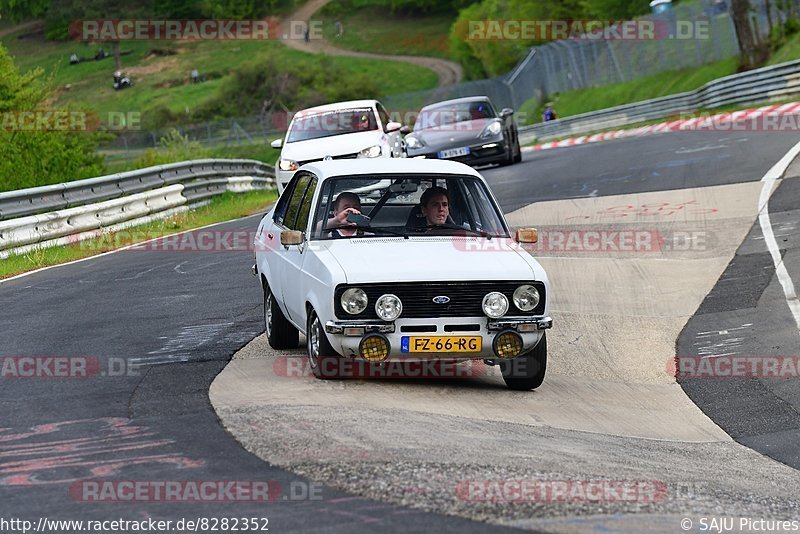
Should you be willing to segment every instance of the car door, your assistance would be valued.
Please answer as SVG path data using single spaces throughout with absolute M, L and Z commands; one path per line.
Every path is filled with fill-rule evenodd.
M 402 133 L 398 130 L 388 133 L 386 131 L 387 124 L 391 121 L 389 114 L 383 105 L 379 102 L 376 102 L 376 108 L 380 122 L 380 126 L 388 138 L 388 144 L 391 149 L 393 157 L 404 157 L 405 147 L 405 142 Z
M 284 222 L 287 207 L 289 203 L 296 180 L 292 180 L 287 185 L 286 189 L 277 201 L 272 217 L 262 219 L 255 237 L 255 251 L 258 270 L 265 275 L 271 291 L 278 303 L 282 303 L 280 275 L 285 263 L 283 256 L 284 250 L 280 243 L 280 232 L 285 229 Z
M 302 244 L 286 247 L 282 246 L 284 262 L 281 278 L 282 296 L 290 321 L 305 330 L 305 293 L 308 286 L 303 270 L 303 263 L 308 253 L 308 236 Z M 284 223 L 287 229 L 307 232 L 308 223 L 311 211 L 311 206 L 317 183 L 317 177 L 310 173 L 302 173 L 298 178 L 291 200 L 288 204 Z

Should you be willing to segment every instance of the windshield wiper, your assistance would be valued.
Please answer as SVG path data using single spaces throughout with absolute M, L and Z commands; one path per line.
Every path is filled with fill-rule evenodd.
M 444 228 L 466 232 L 470 232 L 474 235 L 485 237 L 490 240 L 493 236 L 493 234 L 481 230 L 477 230 L 466 228 L 461 227 L 457 225 L 447 223 L 445 224 L 439 224 L 430 226 L 427 228 Z
M 368 231 L 374 233 L 383 233 L 387 235 L 391 235 L 401 237 L 405 239 L 409 239 L 409 235 L 407 233 L 389 229 L 382 227 L 373 227 L 369 225 L 363 225 L 355 224 L 344 227 L 345 228 L 354 228 L 360 230 Z

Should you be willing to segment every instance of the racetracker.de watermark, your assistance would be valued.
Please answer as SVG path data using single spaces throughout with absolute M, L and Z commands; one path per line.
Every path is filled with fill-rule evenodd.
M 595 41 L 637 41 L 674 40 L 710 40 L 710 26 L 708 20 L 680 20 L 672 21 L 640 19 L 636 20 L 602 20 L 598 19 L 584 20 L 552 19 L 485 19 L 485 20 L 468 20 L 465 30 L 462 25 L 456 27 L 456 32 L 472 41 L 557 41 L 572 40 Z
M 667 374 L 679 379 L 698 378 L 773 378 L 793 379 L 800 378 L 800 356 L 784 356 L 768 355 L 764 356 L 726 355 L 719 356 L 678 356 L 667 361 Z
M 109 377 L 139 376 L 139 371 L 124 358 L 112 357 L 101 359 L 94 356 L 8 356 L 0 358 L 0 379 L 73 379 Z
M 677 129 L 682 131 L 721 132 L 741 131 L 746 132 L 757 132 L 800 131 L 800 117 L 797 113 L 796 107 L 800 107 L 797 103 L 793 103 L 791 111 L 775 109 L 769 111 L 759 110 L 746 110 L 727 113 L 720 113 L 712 114 L 707 112 L 697 113 L 681 113 Z
M 469 360 L 461 362 L 444 362 L 435 360 L 411 362 L 407 361 L 393 361 L 378 363 L 340 358 L 323 358 L 319 362 L 319 371 L 322 376 L 333 378 L 406 379 L 457 379 L 482 377 L 488 373 L 488 366 L 479 360 Z M 314 378 L 307 356 L 280 356 L 273 361 L 273 371 L 276 376 L 288 378 Z
M 664 501 L 669 493 L 665 482 L 654 480 L 560 480 L 538 479 L 491 479 L 489 480 L 461 480 L 456 486 L 456 494 L 459 499 L 472 502 L 615 502 L 650 503 Z
M 95 112 L 90 112 L 66 110 L 28 110 L 26 111 L 0 111 L 0 130 L 15 132 L 85 132 L 103 130 L 141 130 L 142 120 L 140 112 L 122 112 L 110 111 L 103 116 Z
M 321 501 L 324 487 L 320 482 L 291 481 L 287 486 L 275 480 L 81 480 L 71 483 L 68 492 L 73 500 L 83 502 L 115 502 L 119 503 L 148 502 L 194 503 L 199 502 L 273 502 L 278 500 L 295 501 Z
M 69 27 L 69 35 L 80 41 L 108 41 L 112 42 L 131 41 L 200 41 L 296 39 L 322 39 L 322 20 L 282 22 L 275 17 L 255 20 L 191 19 L 84 19 L 73 21 Z
M 709 237 L 706 231 L 677 231 L 665 232 L 647 229 L 608 229 L 596 228 L 588 230 L 582 229 L 560 229 L 546 228 L 538 230 L 538 238 L 536 243 L 520 243 L 510 240 L 494 239 L 453 239 L 453 246 L 458 250 L 466 252 L 498 252 L 524 250 L 532 254 L 556 255 L 561 254 L 605 254 L 616 253 L 633 254 L 642 253 L 647 254 L 669 252 L 698 252 L 707 250 Z M 471 235 L 466 231 L 462 237 L 467 237 Z

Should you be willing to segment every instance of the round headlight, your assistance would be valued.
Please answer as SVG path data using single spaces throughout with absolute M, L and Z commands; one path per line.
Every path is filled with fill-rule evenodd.
M 378 299 L 375 306 L 375 310 L 378 317 L 385 321 L 393 321 L 399 317 L 402 311 L 402 303 L 396 295 L 390 294 L 385 294 Z
M 518 287 L 513 294 L 513 301 L 515 306 L 520 310 L 526 312 L 534 310 L 540 302 L 540 295 L 536 287 L 526 284 Z
M 348 313 L 352 315 L 356 315 L 362 313 L 366 308 L 368 304 L 368 298 L 365 292 L 359 288 L 349 288 L 342 294 L 341 303 L 342 308 Z
M 482 306 L 484 313 L 491 318 L 498 318 L 503 316 L 508 310 L 509 303 L 507 297 L 503 294 L 499 292 L 490 292 L 483 299 Z

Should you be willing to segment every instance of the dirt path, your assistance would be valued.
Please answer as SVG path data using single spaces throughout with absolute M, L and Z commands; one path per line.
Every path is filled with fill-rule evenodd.
M 20 31 L 34 28 L 39 25 L 43 23 L 40 19 L 31 21 L 16 25 L 9 28 L 4 29 L 0 29 L 0 39 L 6 36 Z
M 348 50 L 336 47 L 326 40 L 322 39 L 311 40 L 307 42 L 301 39 L 283 38 L 282 42 L 291 48 L 310 53 L 323 53 L 333 55 L 362 58 L 398 61 L 414 64 L 433 70 L 439 77 L 438 87 L 444 87 L 460 82 L 462 77 L 462 71 L 461 66 L 454 62 L 437 58 L 417 56 L 391 55 L 377 54 Z M 294 21 L 306 21 L 311 20 L 313 15 L 331 0 L 310 0 L 290 16 L 287 20 Z

